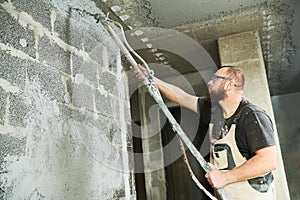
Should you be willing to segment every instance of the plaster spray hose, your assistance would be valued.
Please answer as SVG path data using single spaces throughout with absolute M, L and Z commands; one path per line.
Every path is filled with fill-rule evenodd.
M 164 103 L 160 93 L 156 86 L 146 77 L 139 67 L 137 63 L 132 56 L 128 50 L 124 45 L 115 32 L 106 20 L 105 24 L 109 33 L 112 37 L 115 42 L 125 56 L 128 61 L 138 73 L 142 75 L 142 80 L 144 84 L 147 88 L 150 94 L 158 104 L 169 121 L 174 132 L 176 132 L 193 155 L 197 160 L 205 172 L 210 172 L 212 170 L 211 168 L 193 144 L 186 135 L 177 122 Z M 222 200 L 227 200 L 224 190 L 218 187 L 217 192 Z

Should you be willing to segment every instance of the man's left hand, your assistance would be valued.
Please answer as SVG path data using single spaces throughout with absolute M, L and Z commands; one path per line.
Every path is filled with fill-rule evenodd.
M 224 187 L 227 183 L 228 184 L 226 173 L 227 172 L 223 172 L 219 170 L 214 166 L 210 166 L 212 167 L 212 171 L 208 172 L 205 176 L 213 188 L 220 188 Z

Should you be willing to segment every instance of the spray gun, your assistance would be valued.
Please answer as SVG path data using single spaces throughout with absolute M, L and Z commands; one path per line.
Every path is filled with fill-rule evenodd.
M 173 116 L 170 112 L 165 104 L 159 91 L 153 81 L 154 72 L 150 69 L 145 61 L 131 48 L 126 39 L 122 25 L 120 23 L 113 20 L 109 19 L 109 15 L 97 14 L 93 14 L 81 9 L 73 8 L 74 9 L 81 12 L 90 15 L 96 20 L 96 24 L 100 22 L 104 24 L 107 30 L 121 51 L 125 56 L 127 60 L 136 71 L 142 76 L 141 80 L 146 87 L 150 94 L 154 99 L 161 109 L 166 117 L 169 121 L 174 132 L 178 134 L 181 139 L 180 143 L 182 149 L 184 153 L 185 161 L 191 174 L 192 178 L 200 189 L 204 191 L 211 199 L 216 200 L 218 199 L 210 194 L 201 184 L 197 179 L 193 173 L 189 165 L 184 149 L 183 143 L 185 144 L 192 154 L 197 160 L 205 172 L 210 172 L 212 169 L 181 128 Z M 131 54 L 131 53 L 141 61 L 143 66 L 148 70 L 147 76 L 143 73 L 138 64 Z M 120 28 L 122 33 L 123 41 L 120 39 L 110 24 L 114 24 Z M 227 200 L 224 190 L 220 188 L 216 189 L 216 190 L 221 200 Z

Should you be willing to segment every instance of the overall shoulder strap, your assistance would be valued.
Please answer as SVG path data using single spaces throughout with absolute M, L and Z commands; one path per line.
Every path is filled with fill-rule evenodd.
M 249 102 L 247 100 L 243 100 L 245 101 L 242 106 L 238 112 L 234 117 L 233 122 L 233 124 L 236 124 L 237 120 L 241 117 L 242 112 L 247 108 L 248 108 Z

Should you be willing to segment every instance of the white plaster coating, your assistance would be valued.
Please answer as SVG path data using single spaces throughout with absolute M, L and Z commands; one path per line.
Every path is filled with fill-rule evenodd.
M 101 11 L 97 7 L 93 1 L 72 0 L 63 0 L 65 1 L 57 0 L 51 0 L 52 5 L 53 5 L 62 16 L 66 17 L 68 14 L 68 12 L 66 12 L 69 7 L 78 8 L 83 8 L 91 12 L 92 13 L 101 13 Z
M 162 61 L 166 60 L 166 58 L 162 56 L 163 57 L 159 57 L 155 59 L 158 60 Z
M 146 42 L 150 39 L 146 38 L 141 38 L 142 43 L 143 42 Z
M 162 56 L 164 54 L 162 53 L 155 53 L 155 56 L 158 57 Z
M 138 30 L 134 32 L 136 36 L 141 36 L 144 32 L 142 30 Z
M 80 84 L 84 83 L 84 75 L 82 74 L 76 74 L 75 77 L 75 82 L 76 84 Z
M 26 47 L 27 46 L 27 42 L 26 39 L 20 39 L 20 41 L 19 42 L 22 47 Z
M 74 80 L 75 84 L 84 84 L 91 88 L 92 89 L 96 89 L 94 83 L 89 80 L 90 79 L 84 78 L 86 77 L 82 74 L 79 74 L 79 73 L 75 75 L 75 79 Z M 104 87 L 103 85 L 99 84 L 98 88 L 97 88 L 100 93 L 106 97 L 109 96 L 113 97 L 114 95 L 109 93 Z
M 113 12 L 117 12 L 121 10 L 121 7 L 117 5 L 113 6 L 112 5 L 111 9 Z
M 53 10 L 51 10 L 50 18 L 51 22 L 51 32 L 54 32 L 54 26 L 56 19 L 56 12 Z
M 10 95 L 11 94 L 7 95 L 6 99 L 6 103 L 4 119 L 4 124 L 2 125 L 0 125 L 0 134 L 9 134 L 11 135 L 15 133 L 15 131 L 19 128 L 15 127 L 14 127 L 8 124 L 10 105 Z
M 2 135 L 8 134 L 12 135 L 18 128 L 11 126 L 7 124 L 3 124 L 5 125 L 0 125 L 0 134 L 4 134 Z
M 127 14 L 119 16 L 119 18 L 123 21 L 125 21 L 129 19 L 129 15 L 125 15 Z
M 11 83 L 4 79 L 0 78 L 0 87 L 1 87 L 8 92 L 15 93 L 17 93 L 21 91 L 19 87 L 18 89 L 18 87 L 11 84 Z
M 58 104 L 54 101 L 51 101 L 48 95 L 42 91 L 39 83 L 36 81 L 29 84 L 27 92 L 26 101 L 31 109 L 26 117 L 27 125 L 24 129 L 19 129 L 22 136 L 26 141 L 24 152 L 22 155 L 9 155 L 4 158 L 6 163 L 4 167 L 8 172 L 0 175 L 1 188 L 10 189 L 6 196 L 9 199 L 96 199 L 113 199 L 113 191 L 124 187 L 124 178 L 119 172 L 109 169 L 95 159 L 91 154 L 86 151 L 78 134 L 80 132 L 87 133 L 104 134 L 87 122 L 78 122 L 71 120 L 66 121 L 62 119 Z M 98 149 L 104 159 L 111 160 L 112 156 L 107 150 L 104 142 L 100 144 L 94 144 Z M 91 138 L 85 137 L 85 143 L 92 143 L 96 141 Z M 121 160 L 116 156 L 112 161 L 117 160 Z
M 145 45 L 147 46 L 147 48 L 151 49 L 152 48 L 152 44 L 148 43 L 150 44 Z
M 25 28 L 29 28 L 29 29 L 34 31 L 36 40 L 36 42 L 38 42 L 38 38 L 40 38 L 45 35 L 54 43 L 61 47 L 64 51 L 68 51 L 78 56 L 83 58 L 84 61 L 94 62 L 90 57 L 88 53 L 82 50 L 78 50 L 76 47 L 69 45 L 59 38 L 57 33 L 53 31 L 49 31 L 47 28 L 43 27 L 40 23 L 36 21 L 29 15 L 25 12 L 21 12 L 17 11 L 15 7 L 10 0 L 1 4 L 4 10 L 8 13 L 19 22 L 19 24 L 23 26 Z M 51 19 L 52 19 L 51 23 L 54 23 L 54 14 L 53 13 Z M 37 54 L 37 58 L 38 60 L 38 56 Z
M 11 46 L 12 45 L 0 43 L 0 49 L 4 51 L 5 51 L 11 55 L 15 57 L 18 57 L 24 60 L 29 60 L 34 62 L 38 62 L 37 60 L 31 57 L 27 54 L 22 51 L 16 49 Z
M 105 69 L 108 68 L 108 67 L 110 63 L 109 64 L 109 59 L 108 48 L 105 46 L 103 46 L 102 57 L 102 62 Z
M 0 127 L 0 134 L 8 133 L 12 136 L 17 136 L 26 140 L 24 155 L 8 155 L 3 159 L 7 162 L 0 167 L 6 169 L 8 173 L 1 173 L 0 179 L 1 189 L 5 189 L 7 199 L 113 199 L 115 191 L 124 190 L 126 195 L 123 199 L 135 199 L 135 195 L 130 194 L 133 187 L 134 178 L 130 178 L 128 160 L 126 131 L 123 135 L 115 135 L 121 138 L 121 143 L 113 143 L 107 139 L 107 130 L 103 127 L 96 127 L 88 121 L 78 122 L 70 118 L 66 119 L 60 110 L 57 102 L 51 100 L 47 93 L 41 90 L 38 80 L 31 83 L 26 82 L 25 92 L 26 96 L 24 100 L 30 109 L 26 116 L 26 128 L 11 127 L 6 124 Z M 47 37 L 55 44 L 74 55 L 81 57 L 88 62 L 95 62 L 84 49 L 79 50 L 60 39 L 54 29 L 57 14 L 53 9 L 50 16 L 51 24 L 51 32 L 25 12 L 19 12 L 10 0 L 0 5 L 8 13 L 22 26 L 27 29 L 33 30 L 35 38 L 36 60 L 23 52 L 15 49 L 9 45 L 0 43 L 1 49 L 12 55 L 39 63 L 38 48 L 39 37 Z M 120 126 L 124 128 L 128 126 L 130 118 L 125 111 L 129 106 L 129 102 L 126 98 L 128 91 L 121 94 L 122 116 L 123 120 Z M 77 74 L 74 79 L 75 84 L 85 84 L 92 88 L 96 87 L 82 74 Z M 66 13 L 66 1 L 56 1 L 52 1 L 62 13 Z M 98 89 L 103 95 L 115 96 L 106 91 L 102 85 L 98 85 Z M 84 115 L 95 114 L 87 112 L 82 108 L 78 108 Z M 82 1 L 69 1 L 70 4 L 82 4 Z M 66 105 L 69 109 L 79 110 L 70 105 Z M 7 86 L 7 82 L 3 82 L 9 90 L 17 90 Z M 107 58 L 111 57 L 111 52 L 107 51 Z M 99 11 L 92 2 L 90 6 Z M 43 65 L 49 67 L 46 62 L 41 61 Z M 112 123 L 110 118 L 107 118 L 108 123 Z M 124 84 L 118 89 L 124 89 Z M 116 165 L 118 170 L 112 170 Z M 120 69 L 120 55 L 118 62 Z M 114 74 L 111 70 L 107 72 Z
M 107 97 L 109 93 L 107 92 L 109 91 L 106 91 L 103 85 L 100 85 L 98 89 L 100 93 L 106 97 Z
M 117 69 L 117 90 L 117 94 L 119 105 L 119 112 L 120 120 L 119 122 L 121 131 L 122 147 L 122 152 L 127 152 L 127 125 L 126 121 L 128 120 L 128 116 L 125 116 L 126 111 L 125 110 L 125 104 L 126 100 L 125 93 L 125 88 L 127 80 L 124 80 L 125 77 L 122 71 L 123 68 L 121 64 L 121 57 L 119 52 L 117 55 L 117 61 L 116 65 Z M 123 175 L 125 186 L 125 197 L 129 198 L 130 194 L 129 175 L 129 161 L 127 156 L 123 156 L 123 166 L 125 171 L 127 172 L 123 174 Z

